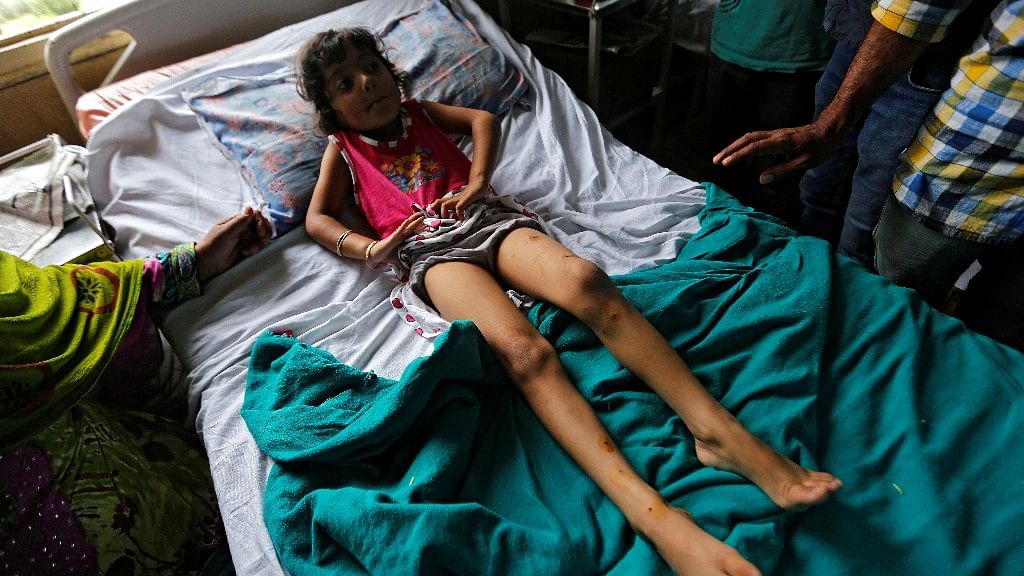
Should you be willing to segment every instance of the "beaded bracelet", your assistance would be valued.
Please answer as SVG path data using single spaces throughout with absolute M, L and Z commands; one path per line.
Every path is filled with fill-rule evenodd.
M 158 294 L 154 296 L 154 300 L 162 304 L 168 304 L 182 301 L 200 295 L 200 287 L 198 277 L 198 268 L 196 262 L 195 243 L 178 244 L 171 251 L 158 253 L 156 258 L 162 269 L 162 275 L 163 281 Z
M 352 233 L 351 228 L 342 233 L 337 240 L 336 245 L 336 253 L 339 257 L 343 256 L 342 249 L 343 244 L 347 237 Z
M 179 301 L 195 297 L 200 295 L 200 289 L 195 249 L 196 243 L 189 243 L 176 245 L 171 252 L 172 271 L 176 279 Z

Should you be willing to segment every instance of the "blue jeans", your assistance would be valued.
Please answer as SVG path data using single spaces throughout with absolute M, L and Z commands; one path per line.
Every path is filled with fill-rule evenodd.
M 911 82 L 912 73 L 898 79 L 875 101 L 860 125 L 849 131 L 834 152 L 821 164 L 807 171 L 800 182 L 801 197 L 804 207 L 800 228 L 802 232 L 823 238 L 836 245 L 838 252 L 856 260 L 869 269 L 873 269 L 874 244 L 872 234 L 886 199 L 891 194 L 893 178 L 900 154 L 909 146 L 925 116 L 934 106 L 942 92 L 948 85 L 949 76 L 924 78 L 919 85 Z M 815 119 L 834 98 L 858 47 L 840 40 L 816 87 L 815 98 Z

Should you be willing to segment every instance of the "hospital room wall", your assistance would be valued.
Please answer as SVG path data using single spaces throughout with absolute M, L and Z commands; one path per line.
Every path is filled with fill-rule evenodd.
M 42 59 L 41 48 L 37 57 L 33 57 L 17 69 L 0 75 L 0 156 L 45 137 L 48 133 L 58 133 L 66 142 L 78 144 L 84 143 L 74 121 L 67 112 Z M 85 47 L 80 58 L 75 59 L 74 72 L 84 88 L 90 89 L 99 85 L 107 73 L 113 66 L 128 40 L 126 36 L 111 43 L 108 38 L 98 47 Z

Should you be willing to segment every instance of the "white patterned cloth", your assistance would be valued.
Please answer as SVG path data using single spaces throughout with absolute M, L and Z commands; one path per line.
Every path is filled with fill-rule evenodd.
M 427 210 L 422 230 L 417 234 L 409 237 L 399 248 L 399 259 L 410 269 L 408 280 L 395 287 L 391 294 L 391 305 L 404 321 L 420 336 L 431 338 L 445 332 L 450 324 L 434 309 L 423 283 L 427 269 L 438 263 L 457 261 L 474 263 L 494 273 L 497 250 L 503 239 L 514 229 L 526 227 L 547 233 L 539 217 L 512 196 L 500 195 L 489 189 L 489 194 L 466 207 L 463 220 L 437 217 Z M 510 290 L 508 295 L 518 307 L 527 307 L 533 302 L 530 298 Z M 445 198 L 452 197 L 456 192 L 447 193 Z

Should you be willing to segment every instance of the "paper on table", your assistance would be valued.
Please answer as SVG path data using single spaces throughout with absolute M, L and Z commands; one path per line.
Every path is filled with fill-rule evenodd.
M 57 135 L 51 135 L 47 138 L 25 147 L 0 158 L 0 248 L 28 261 L 54 240 L 62 230 L 65 220 L 76 217 L 75 212 L 66 209 L 63 199 L 63 175 L 75 157 L 63 150 L 63 143 Z

